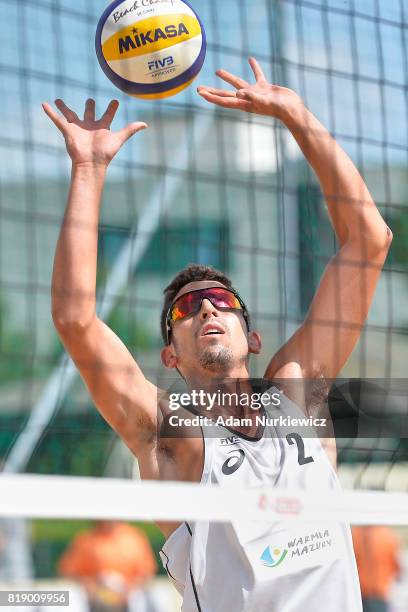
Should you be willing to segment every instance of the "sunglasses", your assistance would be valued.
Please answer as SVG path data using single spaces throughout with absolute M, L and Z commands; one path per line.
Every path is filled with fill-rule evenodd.
M 169 308 L 166 318 L 167 344 L 170 344 L 171 328 L 173 323 L 199 311 L 204 299 L 208 299 L 214 307 L 220 310 L 238 310 L 242 311 L 246 323 L 249 330 L 249 316 L 245 305 L 238 293 L 232 290 L 220 287 L 209 287 L 209 288 L 193 290 L 184 294 L 175 300 Z

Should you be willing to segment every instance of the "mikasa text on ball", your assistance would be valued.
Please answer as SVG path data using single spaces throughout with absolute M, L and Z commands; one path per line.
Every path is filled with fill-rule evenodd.
M 198 16 L 190 5 L 183 0 L 115 0 L 106 9 L 99 22 L 96 34 L 96 51 L 100 65 L 107 76 L 117 87 L 127 94 L 145 99 L 157 99 L 172 96 L 189 86 L 202 68 L 206 52 L 206 40 L 204 28 Z

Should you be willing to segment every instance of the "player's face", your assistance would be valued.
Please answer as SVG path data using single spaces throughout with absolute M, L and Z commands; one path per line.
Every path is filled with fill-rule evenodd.
M 250 352 L 259 352 L 260 348 L 253 343 L 254 335 L 259 339 L 258 333 L 248 331 L 242 310 L 221 310 L 214 306 L 209 299 L 203 298 L 199 311 L 172 323 L 170 349 L 176 360 L 176 366 L 172 360 L 168 361 L 165 354 L 163 361 L 167 367 L 178 367 L 180 371 L 199 368 L 216 373 L 228 372 L 246 363 Z M 214 281 L 194 281 L 184 286 L 176 296 L 174 300 L 190 291 L 212 287 L 225 287 L 222 283 Z

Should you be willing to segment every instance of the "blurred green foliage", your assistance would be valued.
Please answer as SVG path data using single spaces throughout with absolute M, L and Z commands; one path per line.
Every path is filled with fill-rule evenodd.
M 47 428 L 32 455 L 26 470 L 28 473 L 102 477 L 110 453 L 112 444 L 116 437 L 110 428 L 93 407 L 89 406 L 89 410 L 82 414 L 68 414 L 64 412 L 56 415 Z M 30 413 L 26 412 L 15 415 L 5 412 L 0 412 L 0 460 L 6 458 L 10 449 L 25 425 Z
M 119 303 L 113 310 L 109 317 L 107 323 L 115 332 L 130 351 L 139 350 L 137 351 L 150 350 L 156 348 L 156 337 L 147 330 L 145 326 L 136 321 L 134 313 L 131 313 L 129 306 L 126 307 Z
M 394 268 L 399 268 L 406 272 L 408 268 L 408 204 L 405 208 L 400 208 L 392 214 L 389 223 L 393 233 L 393 240 L 388 259 L 388 263 Z
M 0 385 L 28 379 L 42 379 L 48 376 L 62 352 L 63 348 L 56 335 L 53 343 L 45 357 L 36 354 L 35 330 L 29 330 L 22 328 L 18 329 L 12 324 L 7 305 L 5 300 L 0 295 Z

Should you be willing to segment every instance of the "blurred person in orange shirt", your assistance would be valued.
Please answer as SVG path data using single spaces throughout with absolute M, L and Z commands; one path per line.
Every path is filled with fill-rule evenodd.
M 388 602 L 391 588 L 395 580 L 399 577 L 401 570 L 399 559 L 400 551 L 400 542 L 397 536 L 391 529 L 381 526 L 359 526 L 352 529 L 353 540 L 360 581 L 364 612 L 388 612 L 389 608 Z
M 149 541 L 143 532 L 136 528 L 125 523 L 114 521 L 97 521 L 92 529 L 78 534 L 60 559 L 58 568 L 61 575 L 79 582 L 86 590 L 92 612 L 127 612 L 129 595 L 136 589 L 142 589 L 150 578 L 157 573 L 157 565 Z

